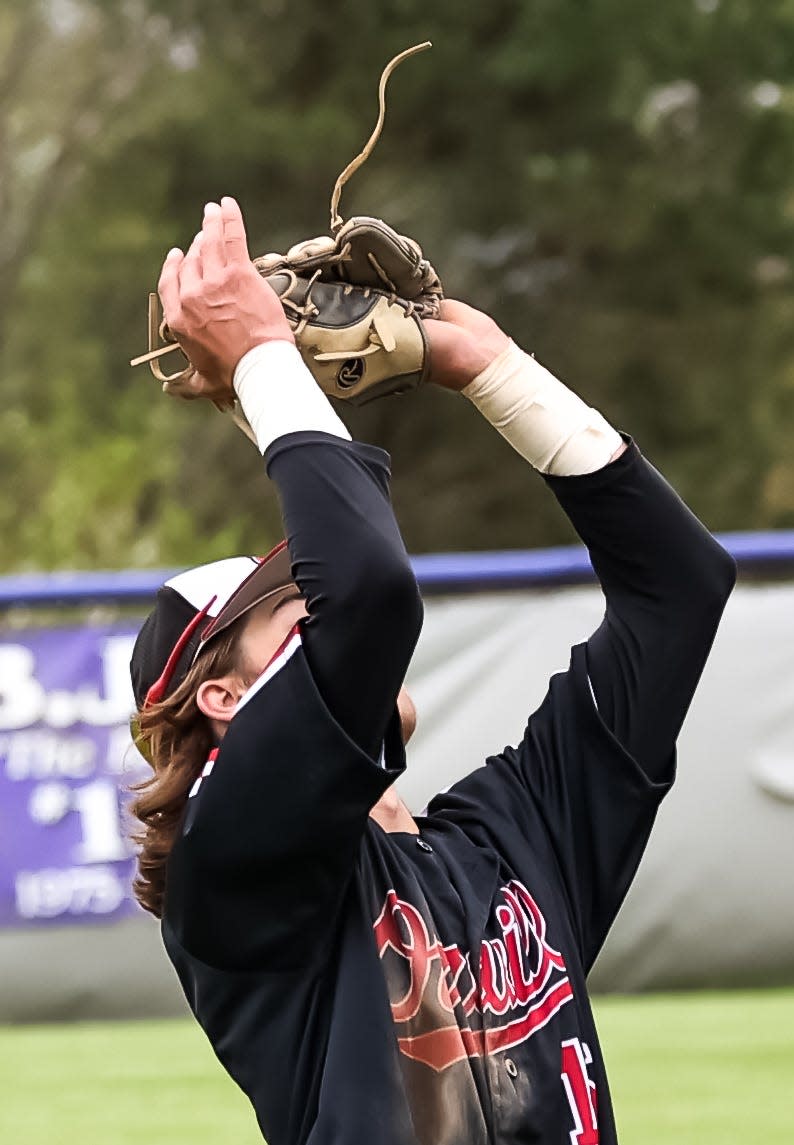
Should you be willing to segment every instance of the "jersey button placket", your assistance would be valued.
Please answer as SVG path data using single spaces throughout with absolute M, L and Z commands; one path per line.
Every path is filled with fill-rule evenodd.
M 504 1063 L 506 1071 L 511 1078 L 516 1078 L 518 1074 L 518 1070 L 513 1060 L 509 1058 L 506 1058 Z
M 423 839 L 421 837 L 417 837 L 417 845 L 419 848 L 427 853 L 433 853 L 433 847 Z

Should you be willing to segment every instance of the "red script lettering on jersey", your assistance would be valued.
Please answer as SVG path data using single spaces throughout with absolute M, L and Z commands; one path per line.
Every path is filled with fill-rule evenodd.
M 439 1071 L 468 1056 L 484 1056 L 515 1046 L 543 1027 L 557 1011 L 573 997 L 563 957 L 546 940 L 546 920 L 525 885 L 514 880 L 499 890 L 501 901 L 495 911 L 501 935 L 481 942 L 478 991 L 468 955 L 455 944 L 445 946 L 429 929 L 420 911 L 390 890 L 374 927 L 378 951 L 384 965 L 394 1022 L 404 1028 L 397 1033 L 401 1052 Z M 398 956 L 397 968 L 386 959 L 390 951 Z

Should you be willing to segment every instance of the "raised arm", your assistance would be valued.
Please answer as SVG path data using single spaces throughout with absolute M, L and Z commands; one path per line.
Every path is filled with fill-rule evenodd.
M 277 488 L 294 577 L 308 612 L 238 703 L 225 730 L 215 764 L 189 800 L 180 838 L 170 855 L 166 895 L 168 924 L 180 942 L 200 957 L 220 965 L 247 966 L 253 958 L 296 962 L 317 950 L 352 871 L 369 812 L 403 768 L 404 756 L 395 704 L 421 624 L 422 609 L 417 587 L 390 505 L 388 458 L 381 450 L 355 443 L 304 366 L 276 295 L 250 264 L 240 210 L 232 200 L 206 208 L 202 231 L 185 256 L 176 251 L 167 258 L 159 287 L 168 324 L 197 368 L 192 392 L 225 404 L 236 392 Z
M 460 367 L 443 381 L 466 395 L 503 435 L 543 475 L 589 550 L 607 602 L 604 620 L 587 642 L 573 648 L 570 669 L 553 677 L 544 703 L 529 719 L 521 744 L 496 756 L 432 805 L 480 833 L 505 819 L 513 822 L 520 834 L 545 835 L 556 859 L 550 869 L 559 870 L 586 966 L 590 967 L 640 862 L 658 806 L 674 777 L 675 741 L 701 673 L 734 580 L 734 563 L 653 468 L 597 414 L 535 361 L 494 331 L 491 320 L 454 303 L 447 314 L 464 328 Z
M 235 202 L 225 198 L 221 204 L 207 204 L 201 231 L 186 256 L 175 250 L 166 259 L 159 287 L 169 327 L 176 334 L 198 372 L 189 384 L 193 393 L 226 405 L 236 394 L 253 429 L 269 473 L 277 486 L 295 579 L 304 596 L 309 617 L 304 630 L 305 648 L 318 688 L 340 725 L 367 754 L 377 757 L 421 626 L 421 599 L 390 504 L 388 456 L 379 449 L 355 443 L 305 367 L 277 296 L 250 263 L 242 218 Z
M 671 780 L 675 743 L 714 639 L 722 612 L 735 580 L 734 562 L 633 444 L 623 456 L 599 472 L 586 477 L 548 478 L 548 482 L 587 547 L 607 601 L 603 622 L 587 642 L 587 669 L 599 714 L 620 742 L 654 782 Z
M 468 397 L 513 447 L 543 475 L 587 547 L 606 598 L 605 620 L 587 644 L 587 673 L 600 717 L 652 779 L 666 778 L 676 738 L 701 673 L 735 577 L 735 564 L 653 467 L 595 411 L 504 335 L 488 317 L 455 302 L 448 303 L 435 338 L 458 340 L 458 363 L 436 380 Z

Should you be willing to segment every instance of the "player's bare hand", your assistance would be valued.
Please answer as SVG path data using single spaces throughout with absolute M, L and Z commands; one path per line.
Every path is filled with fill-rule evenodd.
M 237 363 L 254 346 L 273 340 L 295 341 L 279 299 L 266 281 L 258 273 L 250 260 L 244 223 L 239 206 L 233 198 L 224 197 L 219 204 L 209 202 L 205 208 L 202 226 L 186 254 L 177 249 L 170 251 L 164 262 L 158 285 L 166 324 L 184 351 L 195 371 L 180 388 L 179 397 L 207 397 L 217 402 L 232 397 L 232 377 Z
M 446 388 L 458 391 L 463 389 L 497 357 L 509 345 L 509 338 L 489 316 L 462 302 L 446 298 L 441 304 L 439 319 L 424 320 L 430 348 L 430 369 L 429 380 Z

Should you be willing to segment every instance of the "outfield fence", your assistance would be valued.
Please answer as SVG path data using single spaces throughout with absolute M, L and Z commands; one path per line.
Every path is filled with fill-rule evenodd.
M 423 594 L 444 594 L 522 588 L 545 588 L 587 583 L 595 579 L 586 549 L 579 544 L 535 550 L 512 550 L 460 553 L 439 553 L 414 556 L 411 561 Z M 100 604 L 136 604 L 151 601 L 160 585 L 179 570 L 171 569 L 123 571 L 24 573 L 0 578 L 0 609 L 30 608 Z M 743 574 L 755 576 L 794 574 L 794 530 L 757 532 L 736 532 L 719 534 L 718 539 L 736 559 Z

